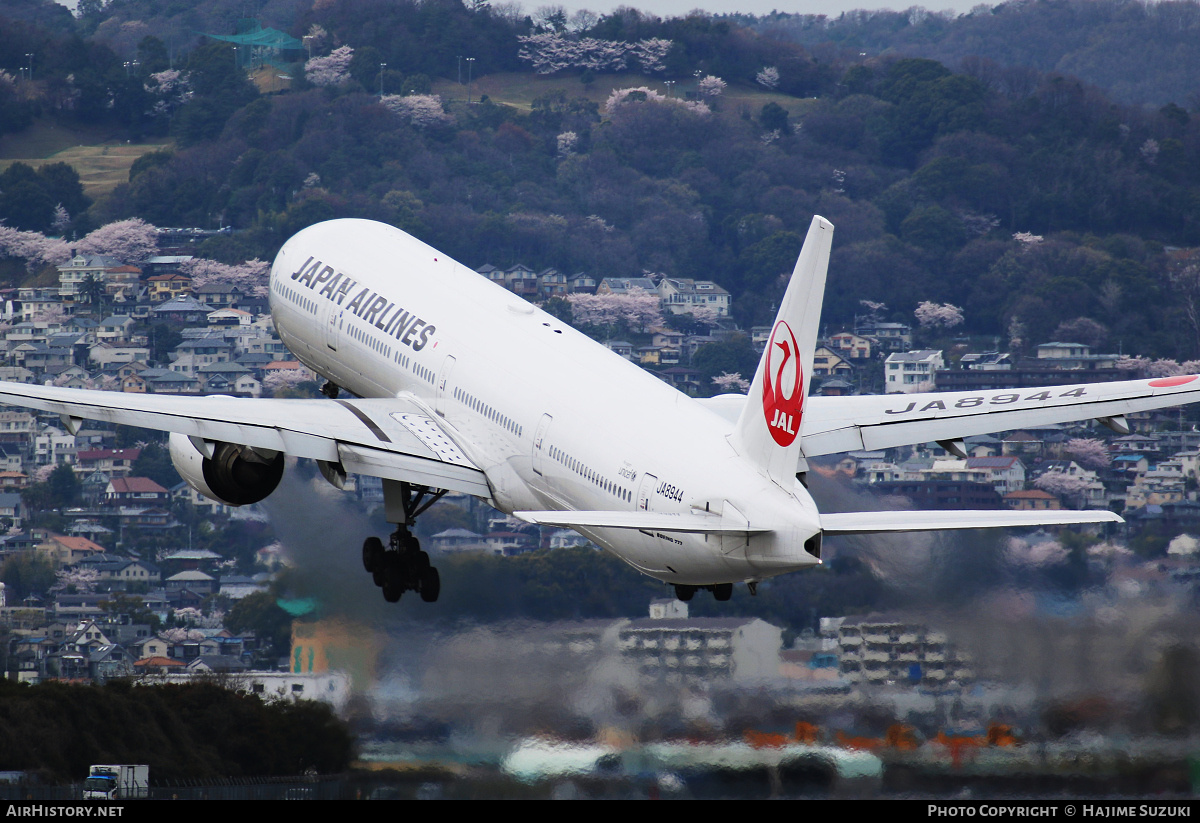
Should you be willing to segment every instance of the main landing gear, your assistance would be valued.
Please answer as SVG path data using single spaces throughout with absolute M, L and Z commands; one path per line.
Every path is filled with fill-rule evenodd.
M 363 543 L 363 566 L 373 577 L 374 583 L 382 589 L 385 600 L 392 603 L 399 601 L 405 591 L 417 591 L 424 602 L 436 602 L 440 592 L 440 577 L 436 568 L 431 565 L 429 555 L 420 548 L 419 542 L 410 531 L 417 517 L 445 494 L 445 490 L 435 490 L 422 486 L 385 481 L 385 506 L 391 512 L 391 498 L 398 497 L 403 510 L 403 520 L 389 538 L 386 547 L 380 537 L 368 537 Z M 388 495 L 389 491 L 399 491 L 399 495 Z M 399 488 L 388 489 L 393 484 Z
M 730 600 L 732 596 L 733 587 L 733 583 L 724 583 L 705 586 L 700 586 L 681 584 L 674 584 L 676 596 L 680 601 L 688 602 L 692 600 L 697 590 L 704 589 L 711 592 L 716 600 L 722 602 Z

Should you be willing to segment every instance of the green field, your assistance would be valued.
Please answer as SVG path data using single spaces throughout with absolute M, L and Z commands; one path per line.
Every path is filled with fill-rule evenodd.
M 144 154 L 171 145 L 166 142 L 132 144 L 115 139 L 112 129 L 92 129 L 62 126 L 50 120 L 38 120 L 29 128 L 17 134 L 0 136 L 0 170 L 15 162 L 23 162 L 36 168 L 46 163 L 66 162 L 79 173 L 86 194 L 94 199 L 111 191 L 115 186 L 128 180 L 129 169 L 137 158 Z
M 620 74 L 598 75 L 590 86 L 585 86 L 577 76 L 541 76 L 530 73 L 496 73 L 474 79 L 470 87 L 471 100 L 478 101 L 485 93 L 493 102 L 506 104 L 524 111 L 531 111 L 533 99 L 560 90 L 569 98 L 583 97 L 603 105 L 614 89 L 647 86 L 665 95 L 667 86 L 660 80 L 629 72 Z M 730 84 L 717 101 L 718 111 L 730 113 L 756 115 L 767 102 L 775 102 L 787 110 L 794 117 L 803 113 L 810 101 L 752 86 Z M 466 102 L 468 85 L 440 78 L 433 82 L 433 91 L 449 102 Z M 694 80 L 681 80 L 673 88 L 673 96 L 682 96 L 696 87 Z

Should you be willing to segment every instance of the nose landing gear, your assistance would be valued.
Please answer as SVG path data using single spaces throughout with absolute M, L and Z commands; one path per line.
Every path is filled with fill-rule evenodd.
M 429 555 L 420 548 L 419 542 L 410 531 L 417 517 L 445 494 L 445 490 L 435 490 L 425 487 L 385 480 L 385 508 L 391 513 L 394 496 L 399 498 L 404 519 L 389 538 L 386 547 L 380 538 L 372 536 L 364 540 L 362 557 L 364 568 L 372 575 L 374 583 L 381 588 L 386 602 L 398 602 L 405 591 L 416 591 L 424 602 L 436 602 L 440 593 L 440 577 L 437 569 L 431 565 Z M 388 491 L 400 493 L 393 496 Z M 399 486 L 393 490 L 388 486 Z

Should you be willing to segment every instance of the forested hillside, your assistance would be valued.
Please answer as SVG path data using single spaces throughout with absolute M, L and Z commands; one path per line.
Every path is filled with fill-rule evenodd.
M 265 93 L 246 78 L 228 44 L 199 39 L 164 43 L 188 15 L 178 6 L 135 0 L 90 6 L 81 20 L 39 19 L 35 0 L 21 0 L 23 31 L 87 56 L 88 69 L 63 52 L 59 65 L 35 65 L 33 82 L 16 77 L 27 49 L 0 36 L 0 64 L 10 75 L 8 105 L 29 118 L 102 121 L 133 136 L 169 136 L 175 147 L 139 159 L 126 184 L 76 216 L 69 232 L 134 215 L 159 225 L 233 225 L 236 233 L 209 243 L 205 252 L 229 262 L 270 257 L 291 232 L 336 215 L 369 217 L 398 224 L 471 266 L 520 264 L 627 277 L 646 270 L 715 280 L 732 291 L 735 317 L 746 326 L 768 320 L 812 214 L 825 214 L 837 227 L 825 321 L 848 323 L 866 300 L 887 305 L 884 315 L 909 321 L 920 300 L 964 306 L 967 331 L 1027 345 L 1066 335 L 1109 349 L 1186 360 L 1200 358 L 1200 269 L 1187 248 L 1200 244 L 1200 127 L 1185 105 L 1123 106 L 1075 78 L 964 59 L 955 70 L 935 61 L 812 48 L 701 15 L 663 21 L 627 9 L 606 17 L 520 16 L 505 8 L 454 1 L 266 3 L 259 16 L 304 41 L 329 70 L 319 76 L 296 63 L 290 90 Z M 667 41 L 662 59 L 613 71 L 568 62 L 536 75 L 526 50 L 584 43 L 590 48 Z M 467 105 L 456 75 L 459 55 L 473 56 L 474 77 L 493 77 L 493 97 Z M 189 13 L 214 26 L 235 9 L 205 3 Z M 765 105 L 732 104 L 736 90 L 774 95 Z M 504 89 L 535 89 L 532 103 L 506 104 Z M 646 88 L 634 94 L 596 95 L 598 76 L 609 86 Z
M 1200 58 L 1200 3 L 1190 0 L 1143 2 L 1136 0 L 1015 0 L 1011 2 L 977 5 L 965 14 L 931 13 L 918 6 L 902 11 L 858 11 L 835 16 L 776 13 L 764 17 L 734 16 L 730 18 L 764 33 L 803 44 L 809 48 L 830 48 L 932 58 L 955 67 L 966 59 L 990 61 L 1001 67 L 1022 67 L 1038 72 L 1057 72 L 1072 75 L 1106 90 L 1116 100 L 1137 105 L 1196 104 L 1196 79 Z

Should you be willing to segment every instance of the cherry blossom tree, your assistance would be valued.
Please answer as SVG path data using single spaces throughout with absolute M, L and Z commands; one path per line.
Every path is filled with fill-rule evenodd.
M 69 213 L 60 202 L 55 206 L 53 221 L 51 227 L 53 232 L 59 236 L 63 235 L 70 226 L 71 220 Z
M 948 329 L 961 324 L 963 320 L 962 308 L 949 304 L 937 304 L 930 301 L 923 301 L 918 306 L 914 313 L 920 325 L 926 328 L 943 328 Z
M 1044 241 L 1044 237 L 1027 232 L 1017 232 L 1012 235 L 1014 240 L 1028 248 Z
M 773 66 L 768 66 L 759 71 L 756 76 L 756 82 L 765 87 L 771 89 L 776 89 L 780 81 L 779 69 Z
M 731 373 L 725 372 L 718 376 L 712 378 L 712 382 L 718 386 L 723 393 L 745 393 L 749 390 L 750 383 L 742 377 L 740 373 Z
M 295 388 L 302 383 L 313 379 L 305 370 L 295 369 L 287 370 L 276 370 L 266 375 L 263 381 L 263 388 L 273 395 L 282 390 Z
M 158 252 L 157 237 L 158 231 L 156 227 L 138 218 L 133 218 L 107 224 L 90 233 L 76 244 L 77 250 L 85 254 L 96 254 L 109 255 L 129 264 L 138 265 Z
M 194 258 L 179 265 L 181 272 L 190 277 L 194 288 L 211 283 L 226 283 L 237 286 L 247 293 L 256 296 L 265 296 L 267 292 L 270 268 L 268 263 L 256 258 L 237 265 L 226 264 L 204 258 Z
M 99 573 L 94 569 L 73 567 L 61 569 L 56 572 L 56 583 L 50 588 L 51 592 L 73 591 L 84 594 L 93 592 L 99 581 Z
M 1152 361 L 1148 358 L 1137 356 L 1122 355 L 1115 361 L 1114 366 L 1119 370 L 1127 373 L 1129 377 L 1146 374 L 1150 366 Z
M 557 135 L 557 154 L 561 157 L 566 157 L 574 154 L 578 145 L 578 134 L 573 131 L 567 131 Z
M 304 65 L 306 79 L 315 86 L 333 86 L 340 85 L 350 80 L 350 65 L 353 58 L 354 49 L 348 45 L 337 48 L 327 56 L 310 58 Z
M 1103 469 L 1110 464 L 1111 458 L 1106 445 L 1103 441 L 1092 438 L 1075 438 L 1068 441 L 1063 448 L 1064 454 L 1086 469 Z
M 31 272 L 48 265 L 62 265 L 69 261 L 71 256 L 71 248 L 67 242 L 57 238 L 49 238 L 38 232 L 23 231 L 0 224 L 0 259 L 13 259 L 24 260 L 27 270 Z
M 1063 471 L 1056 470 L 1044 473 L 1032 482 L 1035 487 L 1075 503 L 1081 502 L 1089 486 L 1088 481 L 1080 477 L 1069 474 Z
M 154 116 L 167 117 L 194 95 L 188 77 L 177 69 L 169 69 L 149 75 L 144 85 L 144 90 L 155 100 L 150 111 Z
M 575 294 L 568 296 L 574 320 L 581 325 L 593 326 L 613 332 L 620 328 L 631 330 L 642 330 L 662 323 L 662 316 L 657 295 L 638 289 L 632 289 L 624 294 Z
M 592 38 L 579 38 L 557 31 L 518 37 L 521 46 L 517 57 L 531 64 L 536 74 L 551 74 L 568 70 L 590 70 L 594 72 L 617 72 L 626 70 L 630 62 L 636 63 L 644 74 L 665 72 L 665 59 L 673 44 L 671 40 L 660 38 L 646 39 L 632 43 Z
M 1181 364 L 1174 360 L 1165 358 L 1159 358 L 1150 363 L 1146 370 L 1146 375 L 1153 378 L 1179 375 L 1185 373 Z
M 605 115 L 612 116 L 621 106 L 637 103 L 647 103 L 663 105 L 679 105 L 701 116 L 710 114 L 711 110 L 705 103 L 698 101 L 690 101 L 675 97 L 667 98 L 655 90 L 644 86 L 618 89 L 614 89 L 605 103 Z
M 382 98 L 382 102 L 387 108 L 419 128 L 446 124 L 452 122 L 453 118 L 445 112 L 441 97 L 435 94 L 426 95 L 387 95 Z
M 643 39 L 635 43 L 629 49 L 632 59 L 638 63 L 643 74 L 663 73 L 666 69 L 665 60 L 673 45 L 673 40 L 662 38 Z
M 699 95 L 710 100 L 714 99 L 722 94 L 727 86 L 727 83 L 722 79 L 713 75 L 708 75 L 698 81 L 697 88 Z

